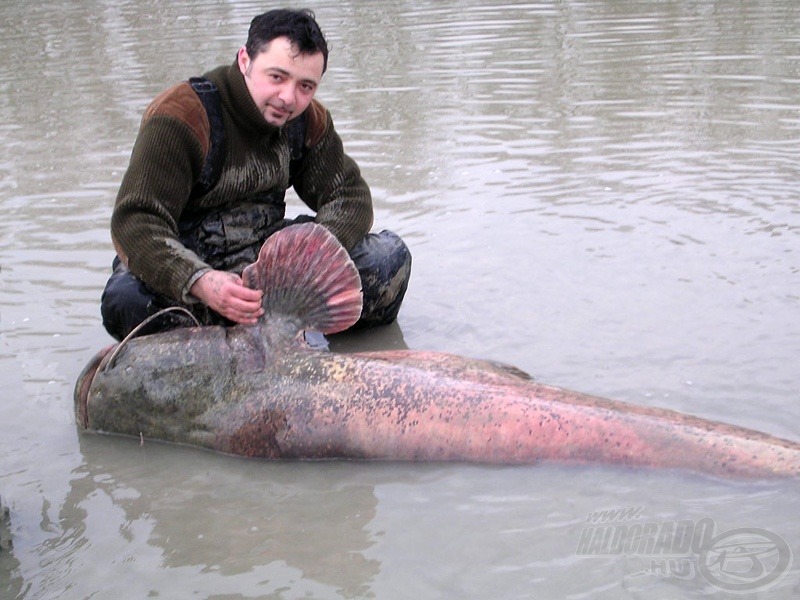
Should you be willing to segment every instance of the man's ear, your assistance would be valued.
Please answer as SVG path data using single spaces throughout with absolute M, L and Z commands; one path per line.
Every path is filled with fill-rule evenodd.
M 239 50 L 237 56 L 237 61 L 240 71 L 245 76 L 251 63 L 251 60 L 246 49 L 243 45 Z

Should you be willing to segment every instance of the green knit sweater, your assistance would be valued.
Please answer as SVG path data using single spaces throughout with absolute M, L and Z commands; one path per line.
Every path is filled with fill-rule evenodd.
M 225 131 L 225 160 L 222 172 L 215 186 L 205 196 L 190 200 L 190 192 L 200 176 L 203 164 L 210 147 L 210 128 L 203 104 L 188 83 L 182 83 L 158 95 L 145 112 L 129 165 L 119 190 L 111 221 L 112 238 L 118 254 L 133 273 L 155 291 L 176 300 L 192 301 L 187 292 L 192 284 L 211 267 L 178 241 L 177 223 L 185 216 L 193 217 L 247 200 L 261 193 L 288 189 L 290 148 L 285 131 L 266 122 L 250 96 L 243 76 L 235 62 L 204 74 L 219 88 Z M 307 150 L 292 183 L 297 194 L 316 214 L 315 221 L 328 227 L 348 250 L 367 234 L 372 224 L 373 215 L 370 191 L 355 162 L 344 153 L 341 140 L 334 128 L 330 113 L 315 100 L 308 108 Z

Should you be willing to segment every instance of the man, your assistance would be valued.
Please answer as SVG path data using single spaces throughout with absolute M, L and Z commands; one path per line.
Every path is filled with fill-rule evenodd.
M 100 304 L 105 328 L 120 340 L 146 319 L 168 306 L 185 306 L 204 324 L 254 324 L 263 313 L 260 291 L 244 287 L 240 271 L 255 259 L 264 240 L 277 229 L 312 218 L 304 215 L 293 221 L 285 219 L 284 193 L 290 185 L 316 215 L 313 220 L 327 227 L 347 249 L 360 271 L 364 293 L 364 309 L 357 328 L 394 321 L 409 282 L 411 258 L 406 246 L 394 233 L 367 234 L 374 220 L 370 192 L 355 162 L 345 154 L 330 114 L 314 97 L 327 66 L 327 43 L 310 10 L 271 10 L 252 20 L 247 41 L 231 66 L 223 66 L 162 92 L 146 109 L 128 168 L 120 187 L 111 221 L 111 233 L 117 256 Z M 166 313 L 147 323 L 143 334 L 190 324 L 187 318 Z

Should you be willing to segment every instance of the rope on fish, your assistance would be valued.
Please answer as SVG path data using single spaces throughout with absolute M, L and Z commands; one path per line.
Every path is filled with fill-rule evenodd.
M 186 308 L 177 306 L 173 306 L 162 309 L 146 318 L 129 333 L 117 346 L 109 358 L 103 370 L 104 372 L 108 369 L 113 367 L 117 356 L 121 350 L 127 343 L 131 339 L 135 337 L 145 326 L 155 319 L 169 312 L 182 312 L 193 320 L 196 326 L 200 327 L 201 325 L 197 318 Z

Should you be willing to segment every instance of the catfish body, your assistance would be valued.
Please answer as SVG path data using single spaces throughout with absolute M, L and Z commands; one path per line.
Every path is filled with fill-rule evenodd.
M 318 276 L 301 282 L 289 256 L 267 247 L 269 269 L 256 266 L 244 279 L 270 292 L 265 320 L 259 325 L 181 329 L 131 340 L 121 352 L 103 351 L 86 369 L 75 386 L 78 423 L 85 428 L 201 446 L 226 453 L 274 459 L 318 459 L 341 458 L 425 461 L 462 461 L 502 464 L 531 464 L 544 460 L 685 469 L 723 477 L 795 477 L 800 475 L 800 444 L 739 427 L 718 423 L 666 410 L 635 406 L 538 384 L 513 367 L 441 353 L 406 351 L 341 354 L 312 350 L 302 339 L 303 328 L 330 332 L 345 328 L 359 317 L 360 297 L 351 289 L 359 283 L 349 268 L 306 264 L 312 273 L 323 269 L 325 283 L 315 292 Z M 318 253 L 336 241 L 317 225 L 294 226 L 273 236 L 288 254 Z M 299 303 L 297 295 L 317 298 Z M 334 263 L 344 263 L 336 251 Z M 279 275 L 278 265 L 291 275 Z M 311 239 L 311 250 L 302 245 Z

